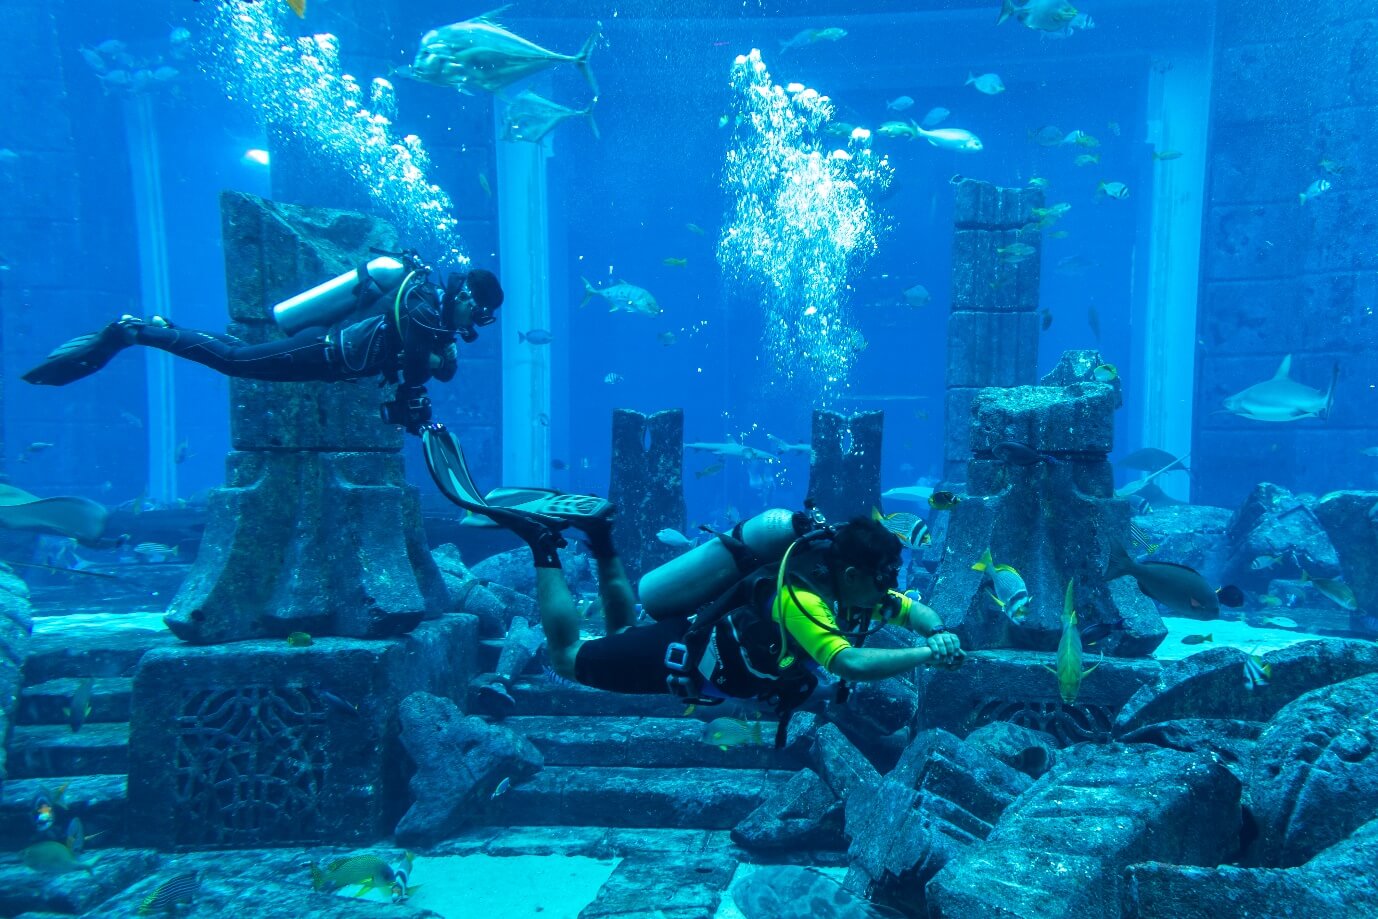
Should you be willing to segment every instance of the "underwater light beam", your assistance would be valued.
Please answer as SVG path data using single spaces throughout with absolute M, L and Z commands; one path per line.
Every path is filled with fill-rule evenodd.
M 737 112 L 733 146 L 727 151 L 723 183 L 734 201 L 718 245 L 718 259 L 727 277 L 761 293 L 766 322 L 767 350 L 778 380 L 804 382 L 826 403 L 846 387 L 849 372 L 866 341 L 850 323 L 844 296 L 850 272 L 876 251 L 876 215 L 869 195 L 887 188 L 894 174 L 886 158 L 871 151 L 869 132 L 853 132 L 845 149 L 825 150 L 823 128 L 836 114 L 830 98 L 794 82 L 783 88 L 773 83 L 758 49 L 733 61 L 731 77 Z

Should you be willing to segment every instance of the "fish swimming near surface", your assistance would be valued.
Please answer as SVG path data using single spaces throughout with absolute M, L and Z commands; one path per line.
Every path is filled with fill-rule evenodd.
M 159 912 L 173 912 L 180 906 L 191 905 L 200 887 L 198 872 L 193 871 L 185 874 L 178 875 L 164 882 L 143 900 L 138 911 L 141 916 Z
M 1329 389 L 1324 393 L 1290 379 L 1292 355 L 1288 354 L 1283 360 L 1272 379 L 1253 385 L 1240 392 L 1225 399 L 1223 411 L 1252 420 L 1268 422 L 1287 422 L 1310 418 L 1327 418 L 1332 407 L 1336 382 L 1340 371 L 1339 363 L 1334 364 Z
M 418 51 L 410 67 L 401 69 L 396 73 L 421 82 L 453 87 L 467 94 L 474 89 L 496 92 L 522 79 L 561 63 L 572 63 L 587 80 L 595 97 L 600 93 L 589 65 L 589 58 L 600 37 L 600 32 L 594 31 L 577 54 L 567 55 L 553 52 L 507 30 L 493 20 L 499 10 L 467 20 L 431 30 L 422 37 Z
M 979 561 L 972 566 L 973 570 L 987 572 L 991 578 L 993 589 L 991 596 L 1008 617 L 1017 623 L 1022 622 L 1026 615 L 1031 598 L 1022 575 L 1012 565 L 995 565 L 990 549 L 987 549 Z
M 1078 12 L 1072 5 L 1062 0 L 1029 0 L 1021 4 L 1011 0 L 1002 0 L 1002 7 L 997 20 L 997 26 L 1013 17 L 1032 30 L 1048 32 L 1058 32 L 1065 28 L 1077 18 Z
M 1076 701 L 1084 678 L 1094 671 L 1100 663 L 1083 670 L 1083 660 L 1081 636 L 1077 626 L 1075 603 L 1074 580 L 1069 580 L 1064 603 L 1062 634 L 1058 646 L 1056 668 L 1044 666 L 1058 678 L 1060 696 L 1064 703 L 1071 704 Z
M 872 518 L 882 524 L 886 529 L 895 534 L 906 547 L 914 548 L 931 542 L 931 536 L 925 521 L 916 514 L 905 512 L 897 512 L 883 515 L 879 509 L 873 507 Z
M 621 281 L 598 290 L 586 279 L 582 279 L 585 289 L 585 294 L 579 306 L 584 307 L 593 297 L 603 297 L 610 305 L 609 312 L 627 312 L 653 316 L 661 313 L 662 309 L 652 294 L 643 288 Z
M 574 118 L 587 118 L 595 139 L 602 139 L 593 116 L 593 103 L 583 109 L 572 109 L 546 99 L 528 90 L 518 95 L 507 107 L 504 114 L 504 126 L 503 141 L 538 143 L 564 121 Z
M 1203 576 L 1188 566 L 1162 561 L 1139 562 L 1130 557 L 1124 546 L 1118 543 L 1112 543 L 1105 578 L 1111 580 L 1126 576 L 1134 577 L 1141 592 L 1182 616 L 1202 620 L 1218 618 L 1220 604 L 1217 596 Z

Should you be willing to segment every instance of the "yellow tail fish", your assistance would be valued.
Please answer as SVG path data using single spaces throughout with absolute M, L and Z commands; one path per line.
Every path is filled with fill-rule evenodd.
M 1069 580 L 1065 598 L 1063 617 L 1063 629 L 1058 648 L 1056 669 L 1043 665 L 1058 678 L 1060 694 L 1064 703 L 1071 704 L 1077 699 L 1083 679 L 1098 667 L 1099 663 L 1086 670 L 1082 670 L 1082 647 L 1075 609 L 1074 594 L 1074 580 Z

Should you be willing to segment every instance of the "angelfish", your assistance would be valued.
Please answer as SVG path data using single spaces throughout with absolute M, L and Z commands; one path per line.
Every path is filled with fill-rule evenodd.
M 1323 419 L 1327 417 L 1333 404 L 1334 390 L 1339 373 L 1338 363 L 1334 366 L 1329 389 L 1324 393 L 1290 379 L 1292 355 L 1288 354 L 1283 360 L 1273 378 L 1253 385 L 1223 401 L 1224 411 L 1252 420 L 1270 422 L 1285 422 L 1314 417 Z
M 972 566 L 973 570 L 989 572 L 994 589 L 990 594 L 1003 611 L 1013 620 L 1017 622 L 1021 621 L 1027 613 L 1027 607 L 1031 600 L 1024 580 L 1018 571 L 1010 565 L 995 565 L 990 549 L 987 549 L 980 560 Z
M 1043 665 L 1058 678 L 1060 695 L 1064 703 L 1071 704 L 1076 701 L 1083 679 L 1098 667 L 1099 663 L 1087 669 L 1082 670 L 1082 647 L 1075 609 L 1074 579 L 1069 581 L 1065 597 L 1063 616 L 1063 629 L 1058 648 L 1056 669 Z

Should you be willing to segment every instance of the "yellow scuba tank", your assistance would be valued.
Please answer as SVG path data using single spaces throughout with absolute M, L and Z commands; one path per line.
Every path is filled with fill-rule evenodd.
M 742 552 L 731 550 L 721 537 L 712 539 L 643 575 L 638 584 L 638 597 L 645 612 L 655 620 L 688 615 L 715 599 L 760 565 L 780 560 L 790 545 L 813 525 L 807 516 L 784 509 L 769 509 L 739 524 L 731 534 L 748 548 L 753 559 L 738 559 Z
M 349 316 L 361 302 L 356 289 L 358 282 L 358 269 L 349 271 L 275 305 L 272 310 L 275 321 L 285 334 L 291 335 L 313 326 L 329 327 Z M 408 272 L 407 266 L 399 259 L 389 256 L 379 256 L 368 262 L 366 268 L 368 276 L 377 286 L 380 296 L 395 290 L 402 283 Z

